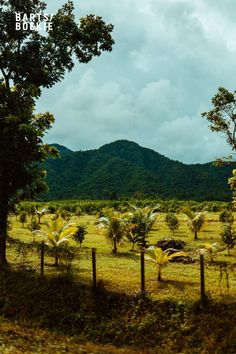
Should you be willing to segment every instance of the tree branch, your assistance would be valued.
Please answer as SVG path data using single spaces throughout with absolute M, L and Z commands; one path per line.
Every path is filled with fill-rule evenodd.
M 6 87 L 6 88 L 10 93 L 10 89 L 9 76 L 9 72 L 8 75 L 6 74 L 3 68 L 0 68 L 1 71 L 4 78 L 5 83 Z

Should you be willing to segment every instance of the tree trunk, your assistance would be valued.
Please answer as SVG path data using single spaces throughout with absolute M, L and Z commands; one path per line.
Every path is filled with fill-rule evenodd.
M 117 255 L 117 243 L 115 238 L 113 241 L 113 251 L 114 255 Z
M 197 231 L 195 231 L 194 234 L 194 240 L 197 240 L 198 238 Z
M 58 258 L 59 258 L 57 253 L 56 252 L 55 259 L 55 267 L 58 267 Z
M 6 251 L 7 229 L 7 223 L 8 211 L 7 204 L 5 205 L 2 203 L 0 203 L 0 270 L 1 270 L 7 266 Z
M 135 241 L 134 243 L 133 241 L 132 246 L 132 252 L 134 252 Z

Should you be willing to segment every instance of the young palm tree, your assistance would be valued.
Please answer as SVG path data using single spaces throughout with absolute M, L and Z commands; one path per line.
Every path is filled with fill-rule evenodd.
M 126 228 L 126 233 L 125 233 L 127 238 L 132 245 L 132 248 L 131 250 L 133 253 L 135 245 L 136 244 L 138 243 L 140 239 L 139 232 L 139 226 L 131 221 L 133 220 L 131 219 L 127 219 L 126 222 L 127 227 Z
M 209 254 L 211 261 L 212 263 L 213 261 L 214 255 L 218 250 L 218 244 L 216 243 L 205 243 L 204 246 L 204 248 L 200 249 L 200 253 L 203 254 Z
M 48 209 L 46 208 L 39 209 L 35 207 L 34 210 L 34 216 L 35 214 L 38 218 L 38 222 L 39 224 L 41 223 L 41 219 L 48 211 Z
M 152 246 L 146 250 L 146 259 L 149 260 L 153 261 L 157 265 L 158 271 L 158 275 L 157 279 L 158 281 L 162 281 L 162 272 L 163 268 L 167 265 L 170 260 L 176 257 L 184 256 L 188 255 L 184 252 L 180 251 L 169 255 L 169 254 L 164 252 L 161 248 L 156 248 Z
M 47 228 L 46 231 L 39 230 L 35 232 L 44 236 L 45 236 L 47 245 L 53 247 L 53 248 L 55 252 L 55 266 L 58 266 L 59 254 L 61 245 L 67 242 L 68 242 L 69 238 L 73 236 L 77 229 L 76 225 L 74 224 L 66 224 L 64 220 L 60 217 L 56 218 L 58 219 L 48 221 L 45 224 Z
M 113 242 L 113 251 L 114 255 L 117 255 L 117 245 L 122 239 L 125 233 L 125 226 L 126 228 L 125 220 L 123 219 L 121 214 L 117 212 L 113 212 L 109 211 L 105 216 L 99 218 L 98 221 L 98 227 L 102 228 L 104 231 L 105 235 L 109 241 Z
M 141 247 L 145 248 L 147 245 L 147 236 L 156 220 L 157 216 L 157 211 L 158 205 L 153 208 L 146 207 L 144 208 L 139 208 L 135 206 L 131 205 L 133 211 L 129 213 L 128 221 L 128 225 L 135 225 L 135 227 L 131 227 L 130 230 L 131 234 L 133 233 L 132 237 Z
M 187 208 L 185 208 L 181 211 L 188 217 L 188 221 L 187 223 L 190 229 L 194 234 L 194 240 L 197 240 L 198 238 L 198 233 L 202 227 L 205 221 L 205 217 L 204 212 L 194 213 L 189 209 Z

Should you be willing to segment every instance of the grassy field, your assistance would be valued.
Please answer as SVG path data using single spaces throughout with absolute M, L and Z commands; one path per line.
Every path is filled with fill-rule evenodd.
M 199 240 L 193 241 L 193 235 L 186 224 L 186 218 L 183 214 L 179 214 L 180 226 L 173 237 L 186 241 L 185 252 L 197 261 L 192 264 L 185 264 L 170 262 L 164 270 L 163 276 L 164 282 L 156 282 L 157 274 L 156 265 L 151 262 L 146 262 L 146 289 L 149 295 L 155 299 L 167 299 L 195 301 L 199 299 L 199 255 L 198 250 L 203 247 L 205 242 L 217 242 L 220 251 L 214 256 L 214 263 L 210 262 L 210 258 L 206 255 L 206 265 L 205 269 L 206 277 L 206 290 L 210 296 L 216 299 L 222 299 L 222 297 L 229 300 L 235 297 L 236 293 L 236 278 L 233 270 L 229 270 L 229 287 L 227 287 L 225 271 L 221 276 L 219 265 L 223 262 L 227 262 L 235 267 L 236 261 L 236 247 L 231 252 L 231 256 L 227 256 L 227 251 L 222 243 L 220 234 L 222 225 L 218 220 L 218 213 L 207 213 L 206 222 L 199 234 Z M 91 248 L 95 247 L 97 250 L 97 272 L 98 280 L 103 280 L 108 289 L 119 292 L 124 292 L 131 295 L 140 291 L 140 259 L 138 249 L 134 252 L 130 252 L 131 244 L 125 239 L 119 247 L 119 253 L 117 257 L 112 254 L 111 247 L 104 235 L 97 228 L 96 224 L 97 216 L 83 215 L 79 217 L 72 217 L 70 221 L 87 226 L 88 233 L 82 245 L 82 248 L 73 262 L 73 269 L 75 274 L 82 281 L 91 282 Z M 164 220 L 166 214 L 159 214 L 156 222 L 150 234 L 149 239 L 150 244 L 155 244 L 159 240 L 166 237 L 172 237 L 172 234 L 168 228 Z M 39 241 L 43 238 L 34 235 L 26 228 L 22 228 L 22 225 L 13 216 L 12 221 L 12 228 L 10 235 L 25 242 Z M 46 257 L 46 273 L 56 272 L 53 266 L 53 259 Z M 32 262 L 32 266 L 39 267 L 39 260 L 38 255 L 34 254 L 30 257 L 30 253 L 26 258 Z M 11 262 L 20 261 L 19 256 L 17 260 L 14 250 L 10 247 L 8 249 L 8 256 Z M 43 222 L 51 216 L 45 216 L 42 220 L 42 230 L 44 227 Z M 77 245 L 72 239 L 71 244 Z
M 140 262 L 139 251 L 131 252 L 131 244 L 125 240 L 118 248 L 118 256 L 113 256 L 111 245 L 96 226 L 97 217 L 93 215 L 72 216 L 70 221 L 87 226 L 87 233 L 81 250 L 73 240 L 69 241 L 78 250 L 69 273 L 62 267 L 55 268 L 53 257 L 45 256 L 45 278 L 39 278 L 40 264 L 39 254 L 33 249 L 22 255 L 14 246 L 9 244 L 7 250 L 8 259 L 12 267 L 9 273 L 0 277 L 0 353 L 54 353 L 154 353 L 161 352 L 165 354 L 174 353 L 190 354 L 195 353 L 216 354 L 236 352 L 235 332 L 236 308 L 236 279 L 235 275 L 236 249 L 231 250 L 231 256 L 227 256 L 227 251 L 221 241 L 221 226 L 218 213 L 207 213 L 206 222 L 199 234 L 199 240 L 193 242 L 193 236 L 186 224 L 186 217 L 179 213 L 180 226 L 174 237 L 186 242 L 185 251 L 197 261 L 191 264 L 171 263 L 164 269 L 162 282 L 157 282 L 157 270 L 155 264 L 145 261 L 145 268 L 147 297 L 143 299 L 140 295 Z M 199 282 L 199 250 L 207 242 L 217 242 L 219 250 L 212 263 L 206 255 L 205 260 L 206 290 L 210 300 L 206 308 L 202 309 L 198 302 L 200 297 Z M 34 240 L 40 242 L 43 238 L 28 231 L 27 223 L 24 228 L 16 218 L 12 215 L 10 236 L 30 244 Z M 160 213 L 149 236 L 150 245 L 161 239 L 172 235 L 164 221 L 165 215 Z M 91 250 L 95 246 L 97 250 L 97 267 L 98 287 L 95 298 L 91 290 Z M 220 273 L 220 266 L 226 261 L 232 268 Z M 41 229 L 45 228 L 44 222 L 53 216 L 47 215 L 42 218 Z

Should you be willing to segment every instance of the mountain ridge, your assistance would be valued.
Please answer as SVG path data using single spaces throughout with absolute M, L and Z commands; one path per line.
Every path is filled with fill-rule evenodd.
M 232 169 L 236 166 L 235 162 L 221 168 L 215 168 L 212 163 L 198 164 L 186 164 L 166 157 L 151 149 L 143 147 L 134 142 L 126 140 L 118 140 L 108 144 L 104 144 L 100 148 L 86 151 L 73 151 L 59 144 L 52 145 L 58 147 L 62 158 L 55 160 L 48 159 L 45 163 L 45 167 L 48 173 L 47 180 L 49 187 L 49 192 L 42 197 L 46 199 L 107 199 L 110 194 L 129 197 L 133 195 L 136 191 L 151 197 L 173 199 L 214 200 L 231 200 L 231 193 L 228 186 L 228 179 L 231 175 Z

